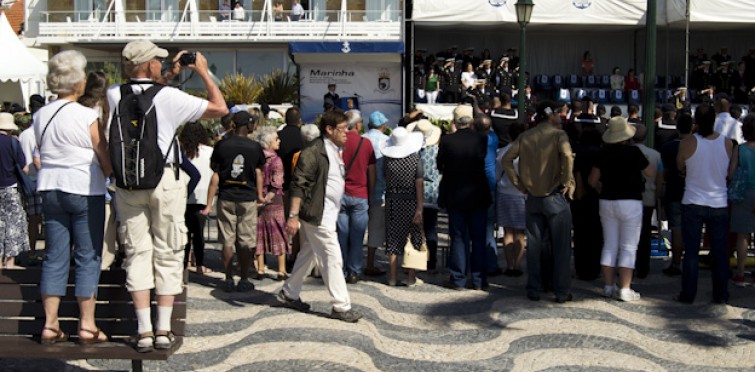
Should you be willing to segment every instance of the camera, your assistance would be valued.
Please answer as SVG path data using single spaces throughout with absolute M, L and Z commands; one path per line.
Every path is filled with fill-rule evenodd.
M 192 65 L 196 63 L 196 60 L 197 52 L 193 51 L 192 52 L 188 52 L 184 54 L 179 58 L 179 62 L 181 66 L 185 66 Z

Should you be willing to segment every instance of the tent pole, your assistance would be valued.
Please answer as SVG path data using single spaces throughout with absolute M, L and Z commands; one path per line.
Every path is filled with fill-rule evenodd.
M 645 71 L 643 85 L 644 89 L 642 113 L 643 121 L 647 128 L 647 132 L 646 145 L 652 148 L 654 144 L 655 124 L 654 120 L 655 108 L 655 96 L 654 92 L 656 76 L 656 49 L 657 43 L 656 24 L 657 0 L 647 0 L 646 27 L 646 48 Z
M 684 54 L 685 62 L 685 76 L 683 85 L 688 87 L 689 71 L 689 63 L 690 41 L 690 4 L 691 0 L 686 0 L 685 21 L 686 22 L 685 29 L 685 56 Z

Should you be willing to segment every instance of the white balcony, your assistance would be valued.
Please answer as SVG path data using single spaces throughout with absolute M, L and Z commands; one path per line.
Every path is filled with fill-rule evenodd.
M 236 43 L 246 41 L 263 42 L 314 41 L 398 41 L 402 39 L 403 22 L 400 12 L 390 11 L 373 12 L 349 10 L 345 11 L 328 11 L 308 12 L 300 21 L 291 21 L 287 15 L 280 22 L 270 18 L 270 13 L 246 11 L 244 19 L 228 19 L 217 11 L 207 12 L 168 12 L 134 11 L 96 13 L 92 12 L 41 12 L 38 41 L 49 44 L 100 42 L 119 42 L 141 38 L 146 38 L 154 41 Z

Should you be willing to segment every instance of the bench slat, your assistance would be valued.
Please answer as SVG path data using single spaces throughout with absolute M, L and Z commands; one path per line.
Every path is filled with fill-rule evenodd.
M 96 359 L 155 360 L 166 360 L 180 348 L 183 341 L 182 337 L 177 337 L 174 347 L 169 350 L 158 350 L 148 353 L 138 353 L 129 345 L 122 340 L 90 346 L 80 346 L 72 342 L 61 343 L 54 345 L 42 345 L 36 340 L 29 337 L 14 336 L 10 337 L 0 337 L 0 349 L 5 356 L 19 358 L 43 358 L 71 360 L 76 359 Z
M 42 302 L 0 301 L 0 318 L 25 316 L 26 317 L 37 317 L 44 318 L 45 314 Z M 128 319 L 135 318 L 135 311 L 132 302 L 111 302 L 97 304 L 95 311 L 95 319 L 105 318 Z M 79 307 L 77 302 L 71 301 L 62 301 L 60 305 L 58 314 L 60 318 L 79 317 Z M 176 302 L 173 309 L 172 318 L 185 319 L 186 315 L 186 303 L 180 302 Z M 153 308 L 156 308 L 156 302 L 153 302 Z
M 4 269 L 0 270 L 0 284 L 38 284 L 41 276 L 41 268 L 37 267 L 31 267 L 33 268 L 19 269 Z M 125 283 L 126 277 L 126 272 L 122 269 L 115 269 L 100 272 L 100 283 Z M 75 271 L 72 269 L 69 274 L 68 283 L 73 285 L 75 277 Z
M 44 319 L 0 319 L 0 334 L 11 335 L 39 335 L 44 327 Z M 136 319 L 125 319 L 121 320 L 103 319 L 97 320 L 97 326 L 110 336 L 131 336 L 137 333 L 137 324 Z M 78 334 L 78 320 L 68 319 L 60 319 L 60 329 L 72 336 Z M 172 319 L 172 329 L 175 334 L 179 336 L 183 336 L 185 332 L 185 322 L 181 319 Z

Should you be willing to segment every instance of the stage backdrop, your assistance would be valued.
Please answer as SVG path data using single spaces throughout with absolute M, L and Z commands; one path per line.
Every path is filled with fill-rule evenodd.
M 401 98 L 402 94 L 401 75 L 401 65 L 397 63 L 318 63 L 304 64 L 300 65 L 302 111 L 304 120 L 310 122 L 323 110 L 323 97 L 327 90 L 328 84 L 335 83 L 337 87 L 336 92 L 341 97 L 358 97 L 359 108 L 365 118 L 365 126 L 367 122 L 366 118 L 372 111 L 380 111 L 386 115 L 394 125 L 401 118 Z
M 329 83 L 337 84 L 336 92 L 341 98 L 356 97 L 366 125 L 370 112 L 380 111 L 388 117 L 394 127 L 402 115 L 402 101 L 403 89 L 401 55 L 403 51 L 403 42 L 348 43 L 314 43 L 298 42 L 289 44 L 289 50 L 298 66 L 301 84 L 300 91 L 302 115 L 305 122 L 312 122 L 323 109 L 323 100 Z

